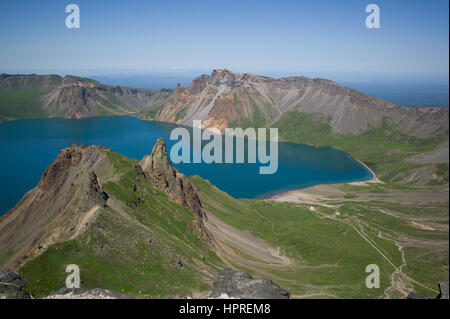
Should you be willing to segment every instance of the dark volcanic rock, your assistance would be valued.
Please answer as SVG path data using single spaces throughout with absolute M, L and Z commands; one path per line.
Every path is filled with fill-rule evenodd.
M 439 288 L 439 294 L 438 295 L 434 297 L 426 294 L 414 292 L 410 293 L 406 298 L 407 299 L 449 299 L 449 282 L 441 282 L 437 284 Z
M 54 162 L 47 168 L 42 177 L 38 185 L 42 190 L 47 191 L 57 192 L 60 188 L 65 182 L 69 174 L 70 168 L 76 166 L 81 162 L 83 158 L 83 154 L 80 148 L 75 145 L 70 146 L 72 147 L 62 150 Z
M 0 271 L 0 299 L 32 299 L 32 294 L 24 290 L 24 288 L 27 282 L 23 280 L 15 273 L 8 270 L 3 270 L 5 271 Z
M 437 299 L 449 299 L 449 282 L 441 282 L 437 285 L 439 286 L 439 291 L 440 291 L 437 297 Z
M 422 293 L 413 292 L 407 295 L 406 299 L 435 299 L 435 297 Z
M 290 299 L 290 292 L 283 289 L 277 284 L 271 280 L 263 278 L 254 278 L 249 273 L 236 271 L 228 268 L 225 268 L 214 281 L 213 288 L 208 298 L 219 298 L 224 297 L 246 299 Z
M 89 171 L 89 181 L 88 196 L 92 201 L 97 203 L 105 207 L 106 207 L 106 203 L 109 197 L 107 193 L 103 190 L 102 186 L 96 175 L 93 171 Z
M 143 171 L 141 166 L 139 165 L 135 165 L 134 167 L 134 171 L 138 182 L 147 182 L 147 177 L 145 173 Z

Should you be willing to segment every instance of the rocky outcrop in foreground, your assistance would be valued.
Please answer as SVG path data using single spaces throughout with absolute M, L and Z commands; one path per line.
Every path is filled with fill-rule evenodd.
M 72 146 L 62 150 L 53 163 L 47 168 L 37 186 L 25 194 L 15 207 L 0 218 L 0 256 L 9 256 L 0 261 L 0 269 L 8 269 L 16 270 L 27 261 L 42 253 L 47 247 L 56 242 L 61 242 L 72 238 L 75 230 L 80 228 L 86 212 L 96 206 L 105 207 L 108 197 L 94 171 L 108 168 L 110 164 L 106 154 L 112 150 L 102 146 Z M 14 252 L 11 256 L 8 252 Z
M 131 297 L 110 290 L 95 288 L 94 289 L 80 288 L 71 289 L 67 288 L 62 288 L 46 297 L 43 299 L 130 299 Z M 33 295 L 24 289 L 27 283 L 26 281 L 22 279 L 15 273 L 9 270 L 0 271 L 0 299 L 34 299 Z
M 254 278 L 249 273 L 241 272 L 226 268 L 219 274 L 214 283 L 209 298 L 224 299 L 290 299 L 290 292 L 279 287 L 276 283 L 271 280 L 262 278 Z M 51 293 L 42 299 L 131 299 L 132 297 L 110 290 L 97 288 L 91 289 L 83 288 L 62 288 L 59 290 Z M 24 288 L 27 282 L 10 270 L 0 271 L 0 299 L 33 299 L 34 297 L 31 293 L 27 292 Z
M 290 292 L 281 288 L 280 286 L 271 280 L 263 278 L 254 278 L 249 273 L 236 271 L 226 267 L 219 275 L 213 283 L 213 288 L 208 298 L 225 298 L 248 299 L 290 299 Z
M 449 282 L 441 282 L 437 284 L 439 288 L 439 294 L 438 295 L 434 297 L 426 294 L 414 292 L 410 293 L 406 298 L 407 299 L 449 299 Z
M 25 280 L 21 279 L 18 275 L 13 272 L 9 270 L 0 271 L 0 299 L 29 299 L 33 298 L 32 294 L 24 290 L 24 288 L 27 283 Z
M 131 299 L 131 297 L 110 290 L 95 288 L 94 289 L 80 288 L 68 289 L 70 288 L 64 288 L 52 293 L 44 299 Z

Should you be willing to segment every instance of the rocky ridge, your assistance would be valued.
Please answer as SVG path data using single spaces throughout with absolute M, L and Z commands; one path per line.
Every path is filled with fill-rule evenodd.
M 27 107 L 30 102 L 25 96 L 33 95 L 34 109 L 24 113 L 18 113 L 10 108 L 17 107 L 1 100 L 0 104 L 5 103 L 6 114 L 0 114 L 0 119 L 5 118 L 11 120 L 22 118 L 37 117 L 30 114 L 39 114 L 43 117 L 84 118 L 93 116 L 112 115 L 123 115 L 140 111 L 142 107 L 150 103 L 155 103 L 161 98 L 165 98 L 167 91 L 161 90 L 148 90 L 118 86 L 104 85 L 94 80 L 67 75 L 63 78 L 57 75 L 16 75 L 0 74 L 0 90 L 9 93 L 22 93 L 23 97 L 22 105 Z
M 165 144 L 162 138 L 159 138 L 153 149 L 151 154 L 144 157 L 140 162 L 143 172 L 148 172 L 154 177 L 159 188 L 167 192 L 175 201 L 184 206 L 189 208 L 199 215 L 203 215 L 203 209 L 199 198 L 192 184 L 187 180 L 186 176 L 172 166 L 169 160 Z
M 290 299 L 290 292 L 279 287 L 280 286 L 271 280 L 263 278 L 255 278 L 248 273 L 234 270 L 229 268 L 225 268 L 216 279 L 213 284 L 213 288 L 208 298 L 220 298 L 225 299 L 229 298 L 244 299 Z
M 55 160 L 45 171 L 36 187 L 26 193 L 16 206 L 0 218 L 0 256 L 8 256 L 8 258 L 1 258 L 0 269 L 17 269 L 30 260 L 45 252 L 51 245 L 74 239 L 90 227 L 105 209 L 113 209 L 124 215 L 124 206 L 130 207 L 134 211 L 143 213 L 141 206 L 147 200 L 145 196 L 156 196 L 156 189 L 163 191 L 174 202 L 190 210 L 195 217 L 191 228 L 196 230 L 200 238 L 211 246 L 215 242 L 202 222 L 206 216 L 196 190 L 186 176 L 173 167 L 169 161 L 164 141 L 160 138 L 155 146 L 151 155 L 145 156 L 143 160 L 130 167 L 134 173 L 137 182 L 127 191 L 137 196 L 137 201 L 126 201 L 122 198 L 110 198 L 110 194 L 104 189 L 103 184 L 110 182 L 116 183 L 125 172 L 119 173 L 109 159 L 115 156 L 110 148 L 99 146 L 74 145 L 61 151 Z M 153 190 L 148 194 L 141 192 L 146 188 Z
M 166 101 L 150 106 L 151 112 L 143 113 L 141 118 L 178 123 L 192 127 L 192 120 L 202 120 L 203 128 L 213 129 L 222 132 L 225 127 L 242 126 L 249 123 L 257 127 L 265 127 L 273 125 L 287 112 L 294 111 L 318 116 L 318 120 L 328 120 L 334 134 L 356 134 L 372 127 L 380 127 L 385 119 L 394 124 L 403 132 L 420 137 L 428 137 L 447 131 L 449 114 L 448 109 L 442 108 L 409 108 L 396 105 L 379 98 L 370 97 L 326 79 L 311 79 L 303 76 L 282 78 L 278 79 L 254 75 L 247 73 L 235 73 L 225 69 L 213 71 L 211 75 L 203 75 L 195 79 L 189 87 L 177 87 Z
M 197 192 L 191 182 L 187 179 L 185 175 L 181 173 L 175 168 L 171 164 L 169 160 L 166 147 L 163 139 L 159 138 L 154 147 L 151 154 L 144 157 L 139 164 L 143 172 L 149 174 L 153 177 L 158 188 L 167 193 L 174 201 L 196 213 L 196 225 L 203 239 L 213 243 L 212 237 L 205 228 L 202 221 L 206 216 Z
M 0 271 L 0 299 L 31 299 L 33 298 L 32 294 L 25 290 L 25 285 L 26 287 L 27 282 L 19 277 L 18 275 L 13 272 L 9 270 Z
M 173 90 L 148 90 L 118 86 L 104 85 L 94 80 L 67 75 L 64 79 L 57 75 L 0 75 L 0 89 L 6 92 L 38 93 L 39 97 L 37 103 L 43 117 L 82 118 L 101 115 L 121 115 L 140 112 L 139 118 L 176 123 L 192 126 L 194 120 L 202 120 L 203 127 L 221 132 L 227 127 L 243 127 L 247 126 L 264 127 L 272 126 L 285 114 L 293 111 L 311 115 L 315 121 L 324 121 L 329 124 L 334 134 L 357 134 L 373 127 L 379 127 L 386 121 L 408 135 L 426 138 L 444 134 L 448 131 L 449 110 L 445 108 L 409 108 L 400 106 L 378 98 L 370 97 L 350 88 L 342 86 L 332 81 L 320 78 L 312 79 L 302 76 L 293 76 L 279 79 L 244 73 L 235 73 L 225 69 L 217 69 L 209 75 L 202 75 L 193 80 L 189 87 L 178 86 Z M 0 114 L 0 120 L 8 119 L 29 118 L 29 114 Z
M 208 298 L 213 299 L 290 299 L 290 292 L 279 287 L 276 283 L 271 280 L 262 278 L 254 278 L 249 273 L 236 271 L 226 267 L 218 276 L 214 282 L 212 291 L 210 293 Z M 132 299 L 132 297 L 111 290 L 98 288 L 90 289 L 82 287 L 80 288 L 62 288 L 47 295 L 42 299 Z M 37 298 L 24 289 L 27 283 L 12 271 L 6 270 L 0 272 L 0 299 L 34 299 Z
M 103 167 L 108 167 L 108 160 L 105 152 L 111 152 L 109 148 L 98 146 L 77 146 L 73 145 L 61 151 L 53 163 L 47 168 L 37 186 L 25 194 L 15 207 L 5 214 L 0 220 L 0 241 L 2 245 L 0 249 L 0 255 L 5 255 L 9 251 L 14 252 L 2 266 L 14 269 L 18 267 L 28 260 L 38 255 L 53 243 L 66 240 L 72 237 L 75 230 L 81 227 L 80 223 L 87 212 L 97 205 L 105 207 L 108 196 L 102 187 L 94 171 L 99 170 Z
M 438 295 L 434 296 L 427 295 L 422 293 L 412 292 L 405 298 L 408 299 L 449 299 L 449 282 L 439 282 L 438 285 L 439 291 Z

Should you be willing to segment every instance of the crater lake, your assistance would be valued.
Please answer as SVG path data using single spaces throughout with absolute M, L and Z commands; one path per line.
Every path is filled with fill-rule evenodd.
M 103 145 L 132 158 L 141 159 L 145 154 L 150 154 L 158 138 L 162 137 L 166 144 L 168 152 L 176 142 L 169 139 L 170 133 L 177 125 L 159 122 L 143 121 L 131 116 L 121 117 L 96 117 L 84 119 L 29 119 L 0 123 L 0 185 L 1 189 L 0 208 L 0 215 L 4 214 L 16 204 L 26 192 L 35 187 L 47 167 L 55 160 L 61 149 L 68 147 L 72 144 Z M 188 176 L 197 175 L 208 180 L 220 189 L 237 198 L 264 198 L 279 192 L 310 187 L 314 185 L 368 180 L 373 177 L 371 172 L 347 153 L 330 147 L 317 147 L 309 145 L 279 142 L 278 147 L 278 171 L 271 175 L 259 175 L 260 163 L 227 164 L 183 163 L 173 165 Z

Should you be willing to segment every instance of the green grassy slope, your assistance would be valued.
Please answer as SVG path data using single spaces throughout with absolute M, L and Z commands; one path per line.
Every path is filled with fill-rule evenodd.
M 404 160 L 415 155 L 432 151 L 441 143 L 448 138 L 448 132 L 443 133 L 440 137 L 423 139 L 401 133 L 394 125 L 389 125 L 386 120 L 380 128 L 373 127 L 362 133 L 354 135 L 340 135 L 332 133 L 331 127 L 329 124 L 330 119 L 311 114 L 307 114 L 295 111 L 284 114 L 272 127 L 278 127 L 281 139 L 285 141 L 335 147 L 348 152 L 355 157 L 362 161 L 375 162 L 377 165 L 377 175 L 384 181 L 392 181 L 399 173 L 416 169 L 425 165 Z M 434 169 L 438 174 L 443 175 L 448 174 L 448 167 L 440 166 L 435 166 Z M 447 173 L 442 171 L 447 169 Z
M 259 271 L 271 273 L 282 287 L 288 289 L 295 295 L 316 294 L 328 297 L 349 298 L 373 298 L 382 297 L 384 291 L 390 284 L 390 275 L 395 269 L 385 260 L 349 225 L 332 219 L 328 219 L 319 214 L 310 211 L 309 206 L 286 203 L 277 203 L 269 201 L 234 199 L 219 191 L 212 185 L 198 177 L 193 177 L 192 181 L 201 191 L 201 199 L 207 210 L 229 224 L 239 229 L 249 231 L 252 235 L 264 239 L 273 247 L 279 247 L 282 252 L 296 261 L 297 265 L 283 269 L 259 269 Z M 368 231 L 368 236 L 394 263 L 400 264 L 401 256 L 392 242 L 377 238 L 375 234 Z M 380 266 L 381 274 L 381 289 L 367 289 L 365 285 L 365 266 L 375 263 Z M 334 215 L 334 210 L 317 207 L 318 211 L 329 216 Z M 258 273 L 257 269 L 250 272 Z
M 29 282 L 28 289 L 40 297 L 61 288 L 67 275 L 64 271 L 67 264 L 79 264 L 84 287 L 109 289 L 135 296 L 149 297 L 182 296 L 209 289 L 212 279 L 227 263 L 239 269 L 272 279 L 296 296 L 320 298 L 382 298 L 391 284 L 391 276 L 397 267 L 403 266 L 404 273 L 427 287 L 435 288 L 438 281 L 448 280 L 448 253 L 437 254 L 436 249 L 415 244 L 399 249 L 397 239 L 404 238 L 428 243 L 448 240 L 448 231 L 432 232 L 414 227 L 406 220 L 381 212 L 385 209 L 399 214 L 408 213 L 414 206 L 417 217 L 424 212 L 440 216 L 448 203 L 436 204 L 432 210 L 426 205 L 389 204 L 381 201 L 360 201 L 361 189 L 350 185 L 340 185 L 347 196 L 343 198 L 332 198 L 314 206 L 316 210 L 310 211 L 310 205 L 246 199 L 234 199 L 198 176 L 189 178 L 198 189 L 204 208 L 233 227 L 250 232 L 254 236 L 262 239 L 293 261 L 290 265 L 279 267 L 264 265 L 249 267 L 242 266 L 231 255 L 218 257 L 207 244 L 200 240 L 193 224 L 194 216 L 192 212 L 169 200 L 167 195 L 146 182 L 137 178 L 134 167 L 137 161 L 118 154 L 107 152 L 112 168 L 97 172 L 100 180 L 110 180 L 102 186 L 113 200 L 78 238 L 53 245 L 42 254 L 20 268 L 20 275 Z M 368 289 L 365 285 L 367 274 L 365 270 L 368 264 L 377 264 L 381 271 L 381 289 Z M 427 288 L 413 284 L 414 290 L 432 294 Z M 363 191 L 383 191 L 374 186 Z
M 50 75 L 47 77 L 43 77 L 37 76 L 28 78 L 24 78 L 19 76 L 12 76 L 11 84 L 4 88 L 0 87 L 0 121 L 28 118 L 34 118 L 47 117 L 48 115 L 46 111 L 41 109 L 43 104 L 41 100 L 43 93 L 42 87 L 46 85 L 56 85 L 61 82 L 62 78 L 57 75 Z
M 297 295 L 311 294 L 315 293 L 326 297 L 371 298 L 383 297 L 385 290 L 391 286 L 391 274 L 396 270 L 374 247 L 358 234 L 357 229 L 391 261 L 395 267 L 401 268 L 404 274 L 426 286 L 424 287 L 404 278 L 415 290 L 432 295 L 433 291 L 427 288 L 436 289 L 438 281 L 448 281 L 449 276 L 448 271 L 449 257 L 444 244 L 448 239 L 448 231 L 443 230 L 437 231 L 424 230 L 413 226 L 410 221 L 400 214 L 411 215 L 412 210 L 416 216 L 426 213 L 428 217 L 443 218 L 441 225 L 448 228 L 448 217 L 445 222 L 445 213 L 449 202 L 435 203 L 432 209 L 428 203 L 421 205 L 395 204 L 376 201 L 358 201 L 358 199 L 331 199 L 320 205 L 314 205 L 316 212 L 310 212 L 310 205 L 255 200 L 235 199 L 218 190 L 208 182 L 198 177 L 190 178 L 200 190 L 201 199 L 206 209 L 227 223 L 239 229 L 249 231 L 252 235 L 264 239 L 273 247 L 280 247 L 281 251 L 297 261 L 298 267 L 282 269 L 259 269 L 259 271 L 271 273 L 279 284 Z M 365 267 L 369 264 L 377 264 L 381 271 L 381 289 L 366 289 L 365 284 Z M 398 248 L 398 240 L 409 243 L 409 246 Z M 351 186 L 341 185 L 351 194 Z M 394 292 L 393 297 L 403 297 Z M 339 210 L 340 216 L 333 215 Z M 385 210 L 393 214 L 381 213 Z
M 120 210 L 115 206 L 102 209 L 100 214 L 82 235 L 70 241 L 53 245 L 41 255 L 27 263 L 20 270 L 20 275 L 28 281 L 27 289 L 40 297 L 65 286 L 65 266 L 69 264 L 79 264 L 83 287 L 110 289 L 134 296 L 163 297 L 169 295 L 187 295 L 195 291 L 202 291 L 210 287 L 211 273 L 216 273 L 223 267 L 221 261 L 210 249 L 208 245 L 201 241 L 192 225 L 194 213 L 169 200 L 167 195 L 143 181 L 138 181 L 134 172 L 135 161 L 116 153 L 108 153 L 109 158 L 114 167 L 115 174 L 121 176 L 118 181 L 105 183 L 104 190 L 113 198 L 120 199 L 121 203 Z M 113 172 L 100 172 L 100 177 Z M 133 183 L 138 190 L 133 191 Z
M 63 79 L 57 75 L 41 76 L 13 76 L 6 77 L 5 81 L 0 83 L 0 121 L 21 119 L 26 118 L 37 118 L 58 117 L 69 118 L 75 116 L 99 116 L 122 115 L 137 111 L 135 107 L 130 106 L 113 93 L 109 91 L 110 86 L 102 84 L 92 79 L 71 76 L 72 82 L 62 84 Z M 125 87 L 121 87 L 125 89 L 138 90 L 142 92 L 150 92 L 155 90 L 144 90 Z
M 41 94 L 38 90 L 33 90 L 29 92 L 6 91 L 0 89 L 0 121 L 10 120 L 14 119 L 33 118 L 46 117 L 47 113 L 41 109 L 42 103 L 40 100 Z

